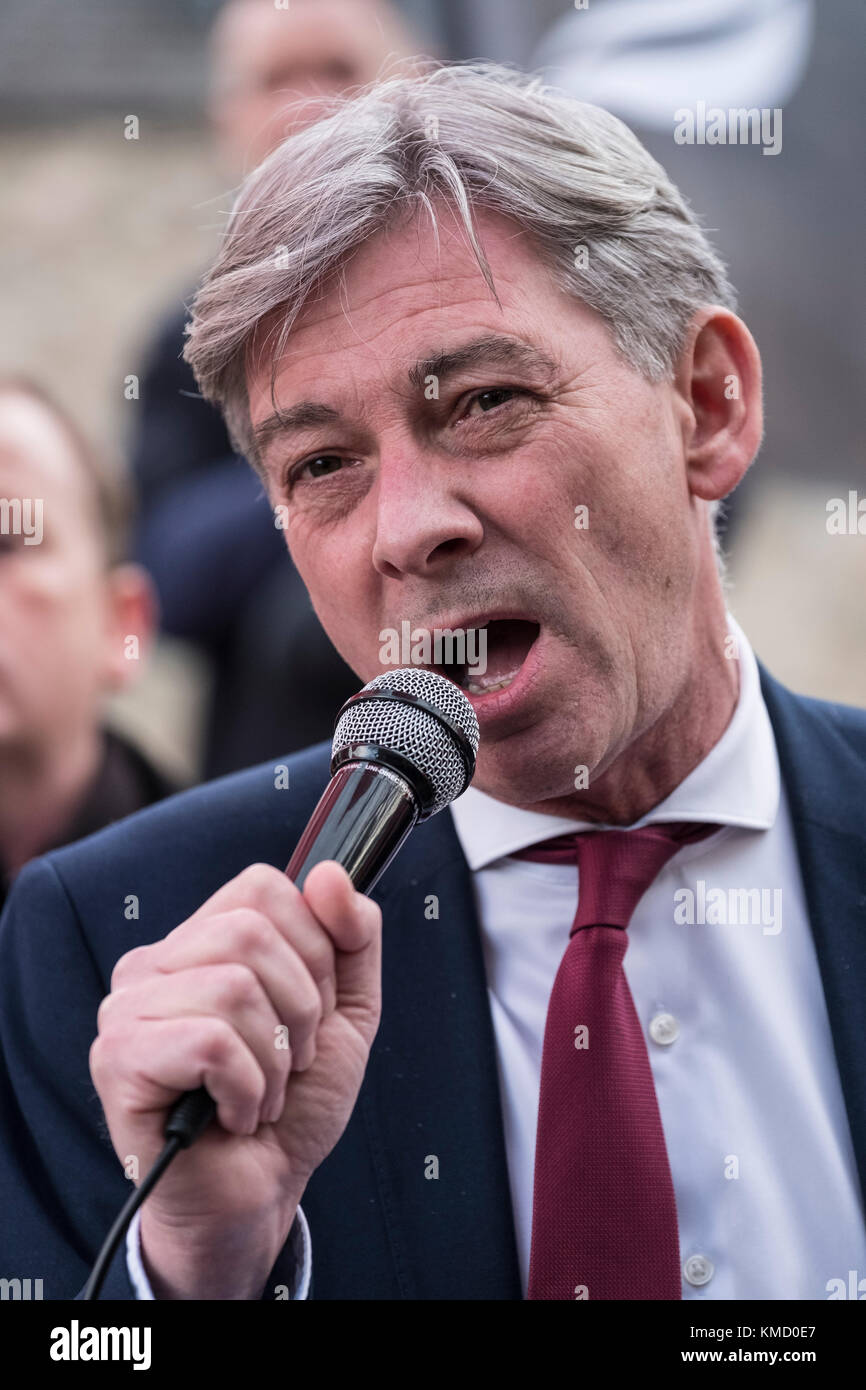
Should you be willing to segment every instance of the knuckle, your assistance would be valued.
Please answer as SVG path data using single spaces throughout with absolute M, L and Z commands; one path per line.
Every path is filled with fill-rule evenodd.
M 273 929 L 269 920 L 260 912 L 252 908 L 241 908 L 233 911 L 230 915 L 233 953 L 242 956 L 249 957 L 256 956 L 269 942 Z
M 299 998 L 296 1008 L 296 1018 L 301 1028 L 313 1030 L 317 1026 L 322 1016 L 322 1002 L 318 989 L 314 988 L 310 992 L 305 989 L 303 997 Z
M 324 931 L 321 931 L 318 938 L 310 949 L 308 956 L 308 965 L 315 980 L 320 981 L 335 974 L 336 964 L 336 956 L 333 943 Z
M 131 1034 L 134 1038 L 134 1022 L 126 1016 L 122 1009 L 117 1007 L 116 996 L 109 996 L 103 1002 L 106 1011 L 102 1013 L 102 1004 L 100 1007 L 101 1019 L 98 1015 L 98 1039 L 106 1051 L 116 1052 Z
M 98 1089 L 103 1073 L 102 1067 L 105 1050 L 102 1039 L 97 1037 L 92 1044 L 89 1051 L 88 1060 L 88 1064 L 91 1076 Z
M 113 969 L 110 982 L 110 988 L 112 993 L 133 976 L 140 971 L 143 961 L 143 956 L 151 948 L 140 946 L 134 948 L 119 958 Z
M 239 962 L 234 962 L 220 968 L 218 972 L 218 1004 L 228 1011 L 247 1008 L 258 1002 L 261 993 L 257 975 L 249 966 Z
M 228 1062 L 234 1050 L 234 1033 L 230 1025 L 219 1019 L 213 1018 L 208 1020 L 202 1033 L 199 1048 L 200 1061 L 207 1067 L 224 1068 Z
M 97 1012 L 96 1023 L 98 1033 L 102 1034 L 106 1031 L 110 1018 L 114 1015 L 122 990 L 116 988 L 102 999 Z
M 266 896 L 272 892 L 276 883 L 284 879 L 284 875 L 272 865 L 260 862 L 256 862 L 246 867 L 238 877 L 238 881 L 243 887 L 245 894 L 251 902 L 261 902 Z
M 125 1045 L 127 1038 L 126 1031 L 104 1032 L 94 1040 L 89 1051 L 88 1061 L 91 1077 L 98 1091 L 104 1089 L 108 1082 L 113 1080 L 120 1074 L 126 1054 Z

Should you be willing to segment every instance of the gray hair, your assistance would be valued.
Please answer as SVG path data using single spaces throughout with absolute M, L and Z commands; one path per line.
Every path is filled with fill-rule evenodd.
M 735 309 L 735 296 L 723 266 L 688 205 L 663 170 L 622 122 L 601 108 L 574 100 L 536 78 L 503 65 L 474 62 L 437 66 L 419 76 L 392 77 L 352 97 L 336 98 L 332 113 L 281 143 L 244 182 L 234 204 L 218 255 L 195 296 L 184 354 L 205 398 L 221 408 L 233 446 L 260 469 L 252 435 L 246 379 L 254 337 L 266 316 L 279 309 L 279 332 L 271 328 L 261 348 L 270 356 L 272 403 L 276 369 L 297 316 L 312 293 L 331 281 L 368 237 L 424 209 L 436 225 L 434 198 L 443 199 L 458 213 L 491 294 L 497 291 L 474 224 L 473 208 L 480 207 L 514 218 L 530 237 L 558 285 L 601 315 L 625 360 L 652 382 L 670 378 L 695 312 L 709 303 Z

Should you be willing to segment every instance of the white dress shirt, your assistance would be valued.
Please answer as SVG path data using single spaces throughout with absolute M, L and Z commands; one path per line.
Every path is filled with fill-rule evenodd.
M 712 822 L 724 827 L 705 841 L 683 847 L 662 870 L 633 913 L 623 967 L 646 1038 L 677 1200 L 684 1299 L 827 1299 L 829 1281 L 866 1273 L 866 1239 L 857 1171 L 771 723 L 761 693 L 756 659 L 742 631 L 728 614 L 740 661 L 740 694 L 733 718 L 719 742 L 669 797 L 634 825 L 666 821 Z M 473 878 L 496 1042 L 506 1149 L 522 1286 L 526 1293 L 531 1235 L 535 1138 L 544 1029 L 552 985 L 568 941 L 577 901 L 577 868 L 512 859 L 517 850 L 568 831 L 605 827 L 519 810 L 471 788 L 450 807 Z M 311 1257 L 309 1232 L 301 1212 L 294 1236 L 299 1261 L 292 1298 L 308 1296 Z M 128 1266 L 139 1297 L 152 1297 L 139 1257 L 137 1217 L 128 1238 Z

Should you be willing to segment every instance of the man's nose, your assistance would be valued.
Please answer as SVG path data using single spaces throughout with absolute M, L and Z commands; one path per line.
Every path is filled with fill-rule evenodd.
M 464 489 L 456 489 L 452 461 L 433 460 L 408 445 L 396 456 L 381 458 L 375 491 L 376 513 L 376 533 L 372 559 L 377 571 L 387 578 L 400 578 L 407 575 L 432 577 L 458 559 L 467 557 L 477 550 L 483 539 L 483 526 Z

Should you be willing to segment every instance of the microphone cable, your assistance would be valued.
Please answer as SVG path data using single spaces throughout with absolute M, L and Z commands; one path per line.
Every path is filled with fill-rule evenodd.
M 83 1302 L 97 1300 L 110 1265 L 132 1219 L 177 1154 L 192 1144 L 208 1125 L 216 1109 L 215 1104 L 204 1087 L 182 1096 L 169 1115 L 165 1130 L 166 1143 L 143 1180 L 130 1195 L 112 1226 L 102 1245 L 82 1295 Z

